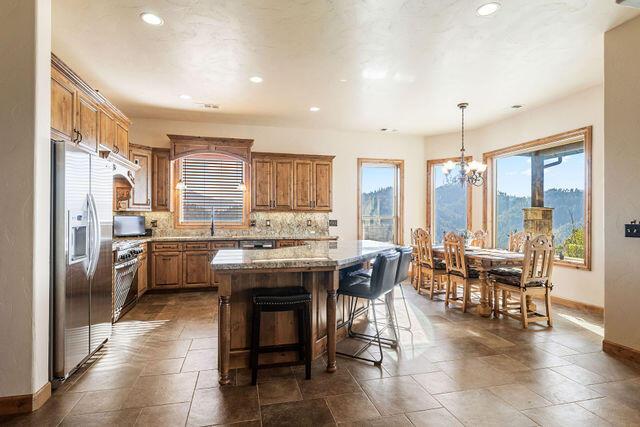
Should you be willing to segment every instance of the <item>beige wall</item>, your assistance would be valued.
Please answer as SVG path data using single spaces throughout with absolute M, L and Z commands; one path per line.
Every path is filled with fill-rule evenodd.
M 597 86 L 537 108 L 521 110 L 510 118 L 495 123 L 466 133 L 467 154 L 478 160 L 482 160 L 482 153 L 489 151 L 544 137 L 593 124 L 593 174 L 592 271 L 581 271 L 559 266 L 554 271 L 554 295 L 598 306 L 604 306 L 603 217 L 603 177 L 604 137 L 603 86 Z M 459 155 L 460 137 L 459 133 L 449 134 L 425 138 L 426 159 L 440 158 Z M 474 229 L 482 228 L 482 215 L 483 205 L 481 188 L 475 188 L 473 196 L 473 223 Z M 483 108 L 472 103 L 466 113 L 467 123 L 473 124 L 473 108 Z
M 357 213 L 357 158 L 361 157 L 401 159 L 405 161 L 405 242 L 409 242 L 409 228 L 423 226 L 425 217 L 424 149 L 422 137 L 391 134 L 334 131 L 326 130 L 255 126 L 229 125 L 199 122 L 170 121 L 132 118 L 133 124 L 130 131 L 130 140 L 134 143 L 151 146 L 168 146 L 169 142 L 165 134 L 181 134 L 203 136 L 254 138 L 254 151 L 335 155 L 333 183 L 334 210 L 329 218 L 338 220 L 338 227 L 330 227 L 330 233 L 345 239 L 357 239 L 356 221 Z
M 605 290 L 605 340 L 640 350 L 640 280 L 640 239 L 624 238 L 624 224 L 634 219 L 640 219 L 640 191 L 638 187 L 640 180 L 640 57 L 639 53 L 640 29 L 640 17 L 605 33 L 605 98 L 604 102 L 606 143 L 604 157 L 605 205 Z
M 0 120 L 3 154 L 0 158 L 0 237 L 0 396 L 24 395 L 39 390 L 48 380 L 48 352 L 49 334 L 48 325 L 49 291 L 49 204 L 50 143 L 49 139 L 50 89 L 50 0 L 6 0 L 0 8 L 0 80 Z

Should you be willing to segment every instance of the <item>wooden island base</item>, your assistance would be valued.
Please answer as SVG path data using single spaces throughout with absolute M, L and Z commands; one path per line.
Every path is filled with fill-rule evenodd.
M 219 290 L 219 360 L 220 384 L 230 384 L 229 373 L 230 369 L 250 367 L 249 359 L 252 315 L 251 289 L 261 287 L 277 287 L 302 286 L 312 294 L 311 320 L 313 349 L 312 353 L 314 360 L 327 353 L 327 372 L 336 371 L 336 340 L 346 337 L 346 328 L 337 329 L 336 325 L 348 316 L 347 307 L 342 298 L 337 304 L 337 290 L 339 282 L 339 270 L 313 271 L 251 270 L 235 272 L 218 272 Z M 280 313 L 262 313 L 260 346 L 288 344 L 297 342 L 297 319 L 293 311 Z M 297 361 L 299 356 L 296 352 L 277 352 L 260 355 L 260 364 L 271 364 Z

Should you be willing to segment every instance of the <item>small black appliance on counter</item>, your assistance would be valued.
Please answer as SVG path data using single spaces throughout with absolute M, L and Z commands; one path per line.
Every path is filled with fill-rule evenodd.
M 149 235 L 145 229 L 145 220 L 144 216 L 124 215 L 115 215 L 113 218 L 113 233 L 114 237 L 136 237 Z

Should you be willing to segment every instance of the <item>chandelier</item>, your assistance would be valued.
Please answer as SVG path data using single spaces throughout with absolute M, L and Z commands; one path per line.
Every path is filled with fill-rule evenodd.
M 483 185 L 484 181 L 483 173 L 486 171 L 487 165 L 474 160 L 470 162 L 465 161 L 464 130 L 464 110 L 468 107 L 468 103 L 461 103 L 457 105 L 461 112 L 461 141 L 460 160 L 457 164 L 451 160 L 447 161 L 442 167 L 447 183 L 458 183 L 462 185 L 466 183 L 476 186 L 480 186 Z M 458 170 L 457 173 L 452 173 L 457 166 Z

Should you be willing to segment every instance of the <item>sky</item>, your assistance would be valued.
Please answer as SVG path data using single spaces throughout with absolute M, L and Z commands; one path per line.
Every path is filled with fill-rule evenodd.
M 387 166 L 371 166 L 365 165 L 362 169 L 362 176 L 361 189 L 362 193 L 368 193 L 383 188 L 388 187 L 393 185 L 395 177 L 395 166 L 385 165 Z
M 529 157 L 519 156 L 512 156 L 497 159 L 496 163 L 497 183 L 498 191 L 517 196 L 530 196 L 531 192 L 531 165 Z M 562 164 L 545 169 L 545 191 L 553 188 L 562 189 L 580 189 L 584 190 L 584 153 L 564 157 Z

